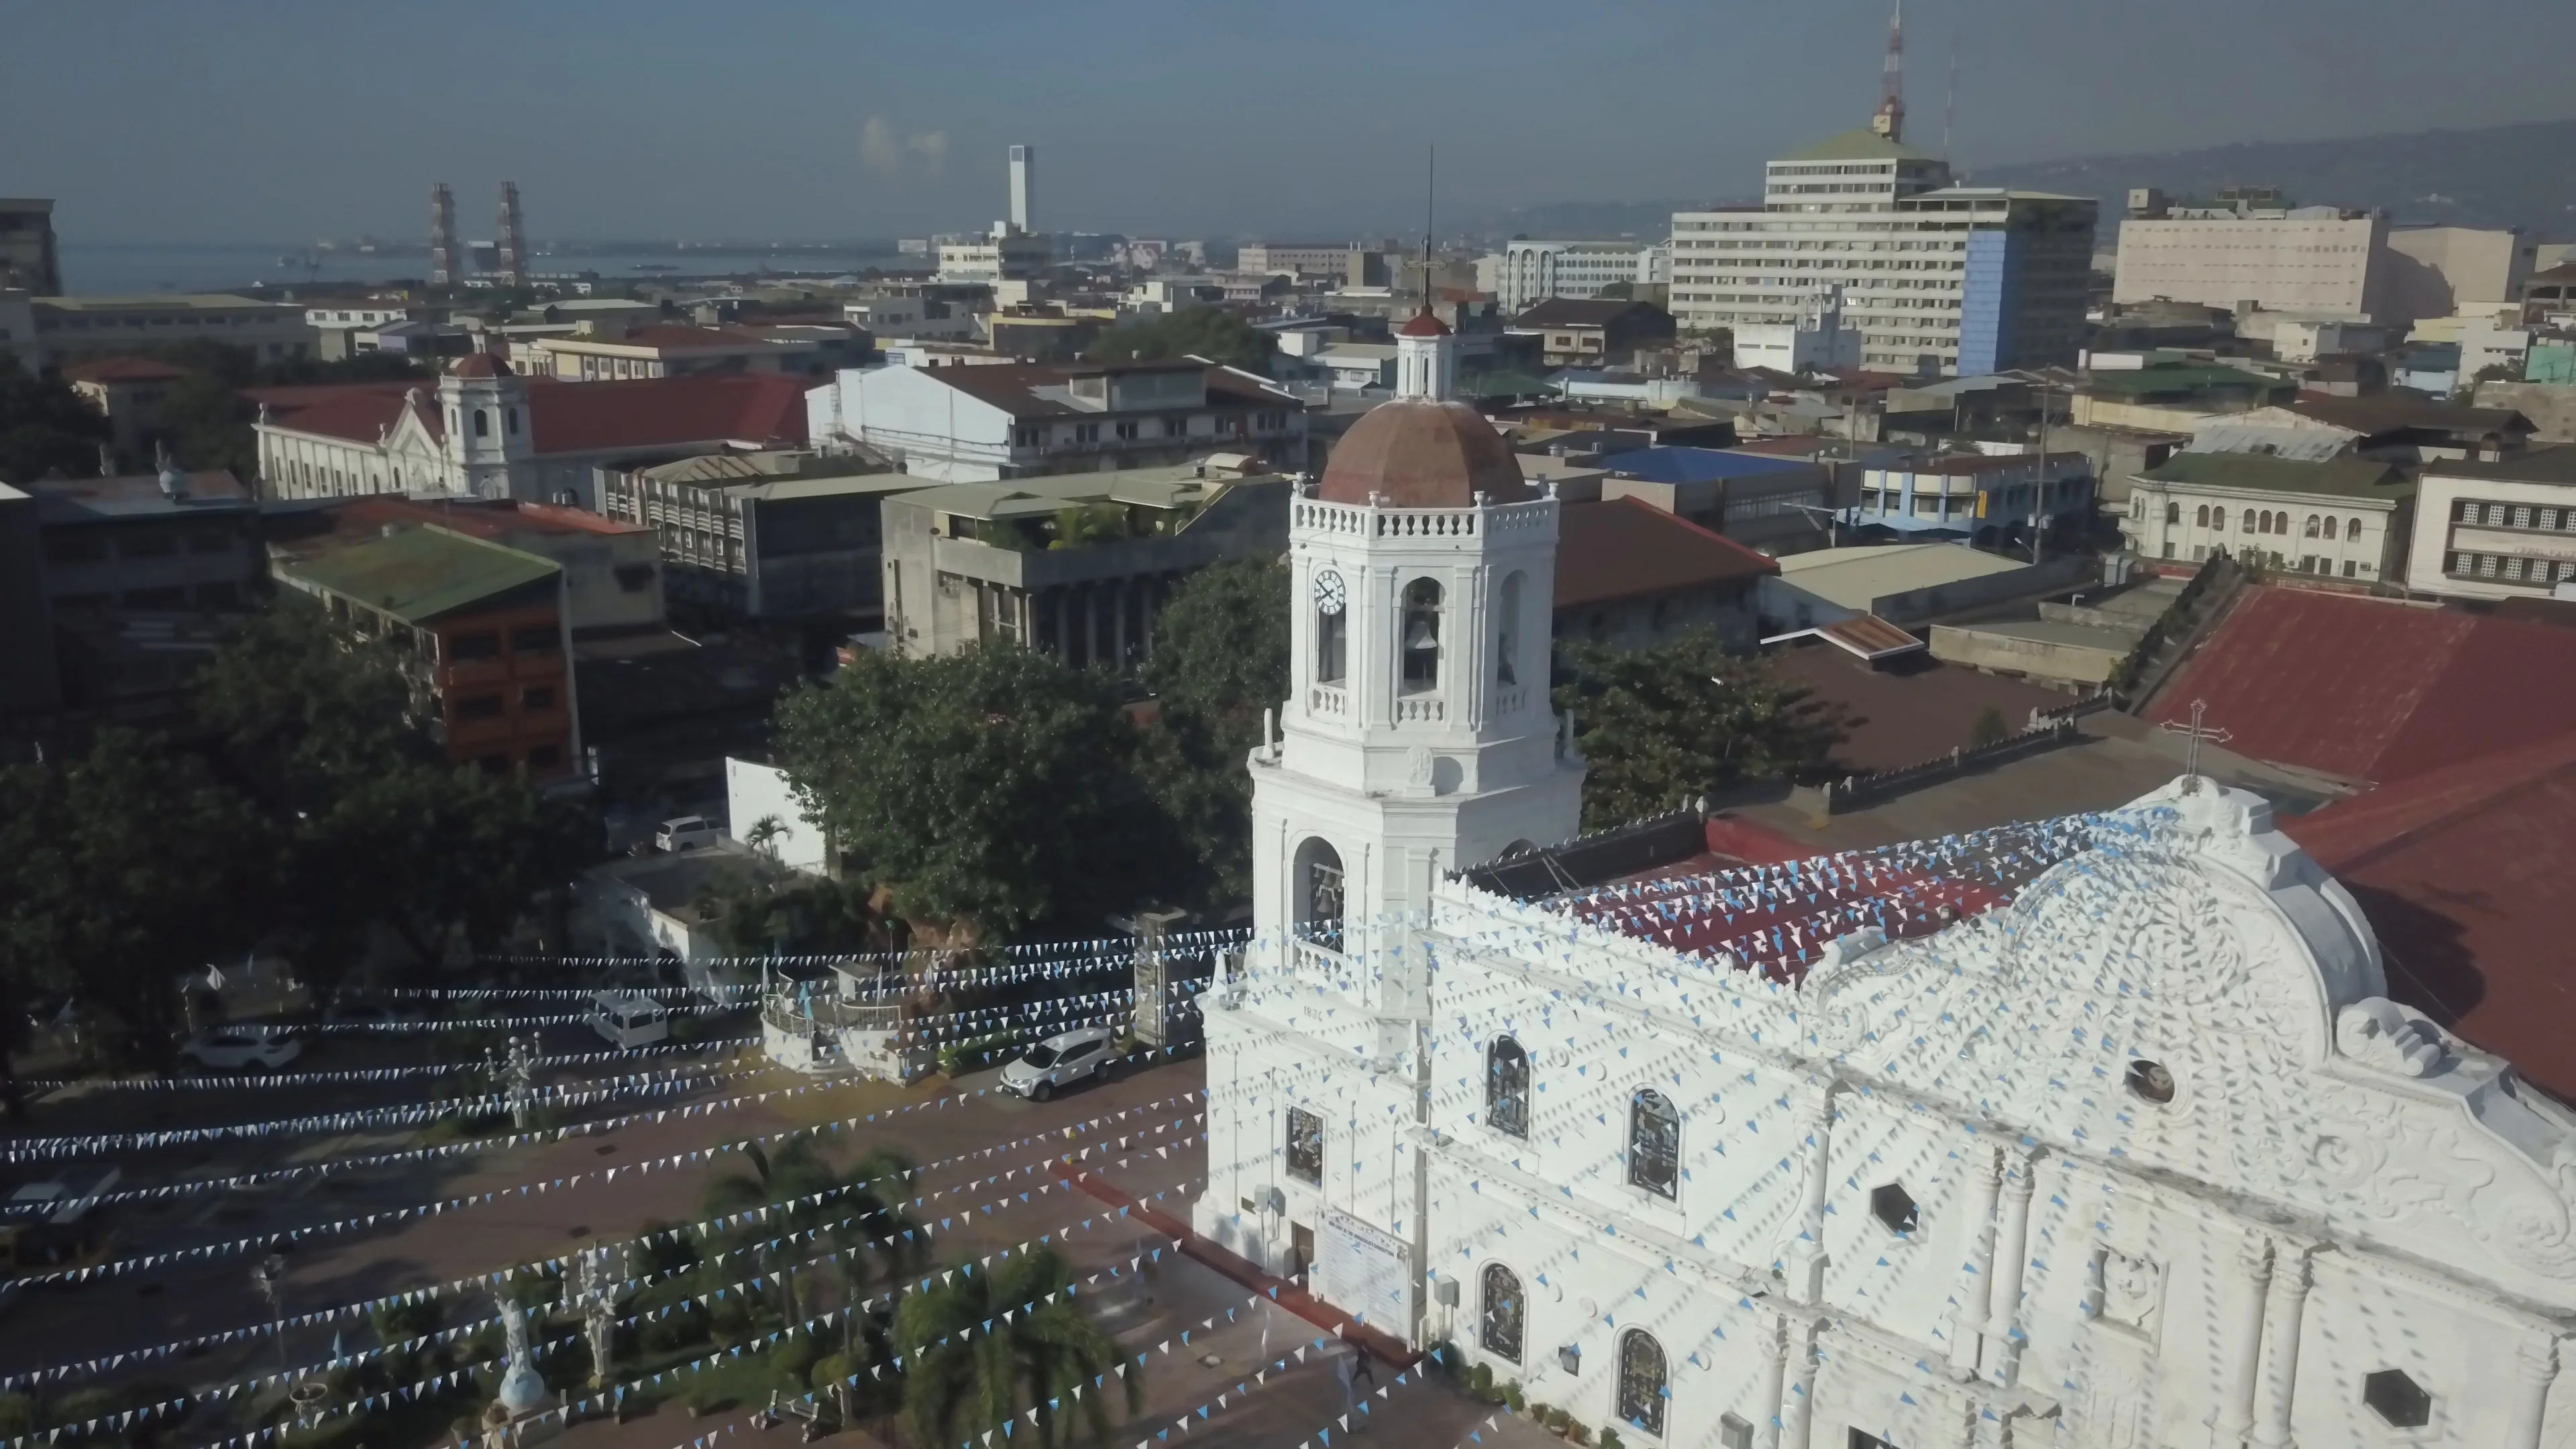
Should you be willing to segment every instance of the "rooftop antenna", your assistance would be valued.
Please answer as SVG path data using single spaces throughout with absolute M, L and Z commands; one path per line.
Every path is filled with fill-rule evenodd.
M 1426 171 L 1425 224 L 1422 247 L 1421 274 L 1423 293 L 1423 311 L 1432 311 L 1432 284 L 1431 259 L 1436 189 L 1436 143 L 1431 143 L 1428 148 Z
M 1895 0 L 1883 70 L 1882 98 L 1870 127 L 1878 135 L 1892 142 L 1901 142 L 1904 111 L 1902 92 L 1903 29 L 1902 16 L 1902 0 Z
M 1954 155 L 1952 141 L 1955 112 L 1958 58 L 1954 31 L 1949 54 L 1948 79 L 1945 103 L 1942 154 L 1946 160 Z

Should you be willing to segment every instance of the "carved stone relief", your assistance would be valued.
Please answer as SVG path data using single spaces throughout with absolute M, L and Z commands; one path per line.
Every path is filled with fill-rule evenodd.
M 2161 1304 L 2164 1276 L 2160 1265 L 2146 1257 L 2106 1248 L 2099 1250 L 2099 1275 L 2101 1286 L 2100 1319 L 2153 1338 L 2156 1331 L 2158 1310 Z

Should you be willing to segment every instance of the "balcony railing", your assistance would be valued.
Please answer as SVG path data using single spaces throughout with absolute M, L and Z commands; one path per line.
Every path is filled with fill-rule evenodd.
M 1292 516 L 1294 527 L 1325 532 L 1386 538 L 1470 538 L 1485 530 L 1515 531 L 1541 527 L 1554 516 L 1551 499 L 1462 509 L 1415 509 L 1342 505 L 1308 498 L 1296 501 Z
M 1348 698 L 1345 691 L 1318 685 L 1310 689 L 1310 712 L 1316 716 L 1337 718 L 1346 716 L 1348 710 Z
M 1396 701 L 1395 718 L 1398 723 L 1437 723 L 1445 720 L 1445 702 L 1437 695 L 1401 696 Z
M 772 995 L 762 1006 L 763 1025 L 788 1033 L 853 1030 L 883 1032 L 899 1030 L 903 1020 L 902 1005 L 855 1002 L 830 995 L 803 997 Z

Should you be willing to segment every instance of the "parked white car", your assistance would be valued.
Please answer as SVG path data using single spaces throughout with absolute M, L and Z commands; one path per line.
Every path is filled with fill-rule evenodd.
M 274 1070 L 298 1058 L 302 1043 L 290 1034 L 226 1027 L 210 1029 L 190 1036 L 179 1048 L 179 1055 L 207 1068 L 222 1070 Z
M 1057 1088 L 1113 1072 L 1121 1059 L 1116 1050 L 1117 1033 L 1104 1027 L 1063 1032 L 1046 1040 L 1003 1068 L 1000 1083 L 1004 1090 L 1038 1101 L 1047 1101 Z
M 623 1049 L 661 1043 L 669 1037 L 668 1012 L 660 1003 L 641 993 L 626 991 L 602 991 L 594 994 L 590 1021 L 595 1031 L 613 1046 Z
M 703 817 L 694 815 L 674 818 L 661 823 L 656 833 L 656 846 L 660 851 L 677 852 L 715 844 L 722 834 L 721 830 Z

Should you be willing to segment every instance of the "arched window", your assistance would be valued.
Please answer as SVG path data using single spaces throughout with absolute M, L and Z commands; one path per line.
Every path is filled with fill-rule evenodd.
M 1529 1096 L 1529 1064 L 1526 1051 L 1509 1035 L 1497 1038 L 1489 1047 L 1485 1105 L 1485 1123 L 1494 1130 L 1524 1139 L 1528 1136 Z
M 2199 506 L 2195 512 L 2195 525 L 2201 527 L 2208 527 L 2211 523 L 2211 508 L 2205 504 Z
M 1668 1099 L 1652 1089 L 1638 1090 L 1631 1102 L 1627 1182 L 1669 1198 L 1677 1198 L 1679 1115 Z
M 476 438 L 488 437 L 490 432 L 490 418 L 488 409 L 477 408 L 473 414 L 473 433 Z
M 2323 537 L 2330 542 L 2338 537 L 2338 520 L 2331 516 L 2326 516 L 2323 521 Z
M 1664 1352 L 1657 1341 L 1644 1330 L 1630 1329 L 1620 1336 L 1618 1355 L 1617 1412 L 1623 1421 L 1650 1435 L 1663 1435 L 1669 1396 Z
M 1317 576 L 1315 584 L 1316 632 L 1316 679 L 1319 684 L 1340 685 L 1347 677 L 1349 616 L 1346 586 L 1338 572 L 1328 570 Z
M 2222 505 L 2210 509 L 2210 522 L 2213 529 L 2223 532 L 2227 525 L 2226 509 Z
M 1345 923 L 1345 886 L 1342 864 L 1336 850 L 1322 838 L 1309 838 L 1296 853 L 1294 887 L 1299 933 L 1308 939 L 1340 950 Z
M 2166 507 L 2165 521 L 2169 525 L 2179 525 L 2181 518 L 2181 510 L 2178 502 L 2169 502 Z
M 1517 653 L 1521 634 L 1520 619 L 1522 604 L 1523 574 L 1515 572 L 1505 578 L 1500 592 L 1497 617 L 1496 682 L 1503 686 L 1514 685 L 1517 679 Z
M 2321 532 L 2321 518 L 2317 515 L 2309 515 L 2305 521 L 2304 536 L 2311 538 L 2319 537 Z
M 1521 1362 L 1524 1334 L 1525 1302 L 1521 1283 L 1517 1275 L 1501 1264 L 1490 1264 L 1481 1274 L 1479 1344 L 1487 1352 L 1515 1364 Z
M 1432 692 L 1438 688 L 1440 651 L 1442 590 L 1437 583 L 1424 577 L 1407 585 L 1403 595 L 1401 646 L 1401 692 L 1408 694 Z
M 2356 516 L 2347 520 L 2346 531 L 2347 540 L 2357 540 L 2361 538 L 2363 529 L 2363 520 Z

